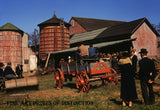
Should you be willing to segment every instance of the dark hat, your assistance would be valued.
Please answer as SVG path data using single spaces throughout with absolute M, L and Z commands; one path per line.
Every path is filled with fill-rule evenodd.
M 5 65 L 2 63 L 0 63 L 0 67 L 3 67 Z
M 7 65 L 11 65 L 11 62 L 8 62 Z
M 122 51 L 122 56 L 127 57 L 129 57 L 129 55 L 128 51 Z
M 142 48 L 140 52 L 138 53 L 148 53 L 147 49 Z

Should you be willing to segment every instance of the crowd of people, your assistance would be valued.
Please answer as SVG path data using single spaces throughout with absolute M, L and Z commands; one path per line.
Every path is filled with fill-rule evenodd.
M 127 102 L 130 108 L 132 105 L 132 101 L 138 98 L 136 89 L 135 80 L 135 76 L 137 72 L 137 64 L 139 64 L 139 69 L 138 74 L 140 81 L 141 89 L 143 98 L 146 105 L 151 105 L 155 103 L 155 97 L 153 91 L 153 87 L 152 83 L 153 83 L 156 72 L 154 61 L 147 57 L 147 55 L 148 51 L 145 49 L 143 47 L 139 53 L 141 57 L 142 58 L 138 61 L 136 50 L 134 48 L 131 52 L 125 51 L 124 51 L 117 53 L 109 54 L 111 53 L 104 54 L 106 53 L 99 53 L 99 61 L 103 62 L 104 61 L 110 61 L 113 69 L 114 69 L 119 73 L 121 73 L 121 86 L 120 97 L 122 100 L 122 106 L 126 106 Z M 96 50 L 91 44 L 89 48 L 82 43 L 78 48 L 79 54 L 82 58 L 95 58 L 97 57 Z
M 0 77 L 4 77 L 8 80 L 12 79 L 23 78 L 23 69 L 22 65 L 18 64 L 17 65 L 15 69 L 15 73 L 11 66 L 12 65 L 11 62 L 8 62 L 6 68 L 5 65 L 2 63 L 0 63 Z

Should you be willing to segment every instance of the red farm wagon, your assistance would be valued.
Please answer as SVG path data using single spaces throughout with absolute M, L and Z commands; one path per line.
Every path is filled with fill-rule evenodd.
M 86 63 L 77 63 L 77 62 L 69 64 L 68 62 L 66 65 L 61 65 L 61 67 L 56 69 L 54 73 L 54 78 L 55 84 L 57 88 L 58 89 L 62 88 L 63 84 L 63 81 L 68 78 L 76 77 L 76 85 L 77 89 L 81 92 L 88 92 L 88 91 L 90 87 L 90 83 L 96 81 L 101 80 L 103 85 L 106 81 L 116 84 L 118 83 L 118 79 L 120 78 L 120 74 L 116 74 L 118 73 L 113 69 L 112 69 L 110 65 L 111 65 L 109 61 L 101 62 L 98 61 L 100 60 L 92 59 L 83 59 L 82 61 Z

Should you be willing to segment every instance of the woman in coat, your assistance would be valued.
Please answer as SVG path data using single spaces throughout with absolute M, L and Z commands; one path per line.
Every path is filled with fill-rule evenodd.
M 118 63 L 121 75 L 121 90 L 120 97 L 122 100 L 122 106 L 126 106 L 126 102 L 129 102 L 129 106 L 132 106 L 132 101 L 136 99 L 137 99 L 137 94 L 135 85 L 135 81 L 133 76 L 132 63 L 129 57 L 129 53 L 126 51 L 124 52 L 122 52 L 122 57 L 119 61 Z

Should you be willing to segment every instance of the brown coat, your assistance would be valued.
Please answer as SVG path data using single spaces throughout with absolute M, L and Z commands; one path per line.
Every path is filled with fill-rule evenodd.
M 80 51 L 80 55 L 83 56 L 87 56 L 85 55 L 89 56 L 88 47 L 82 44 L 79 48 L 78 46 L 78 49 L 76 49 Z

